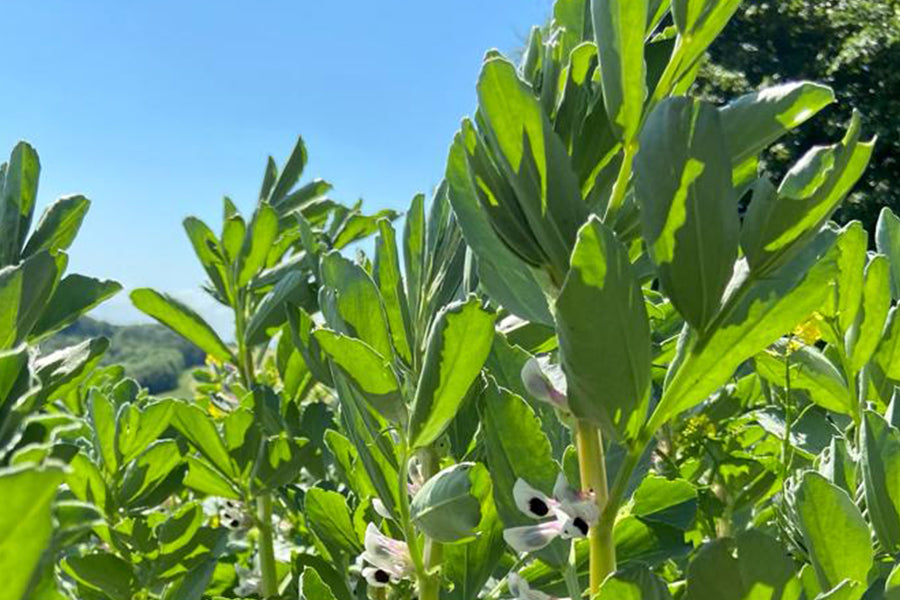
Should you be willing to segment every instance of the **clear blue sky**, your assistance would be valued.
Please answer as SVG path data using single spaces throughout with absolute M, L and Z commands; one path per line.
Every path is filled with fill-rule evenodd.
M 83 193 L 94 203 L 72 252 L 71 270 L 120 281 L 127 288 L 152 286 L 200 301 L 193 293 L 203 278 L 181 228 L 181 219 L 192 213 L 219 225 L 222 195 L 231 195 L 243 209 L 249 209 L 257 193 L 266 154 L 282 161 L 299 133 L 303 135 L 312 157 L 305 176 L 318 176 L 335 183 L 335 197 L 349 202 L 361 197 L 369 209 L 404 208 L 414 192 L 429 191 L 440 181 L 449 144 L 462 116 L 471 112 L 475 104 L 474 86 L 484 52 L 493 47 L 515 54 L 533 24 L 541 24 L 550 12 L 551 0 L 392 0 L 328 2 L 308 0 L 144 0 L 45 0 L 4 5 L 3 65 L 0 91 L 0 147 L 5 154 L 21 138 L 37 146 L 42 162 L 39 210 L 61 194 Z M 120 322 L 136 319 L 123 294 L 98 315 Z

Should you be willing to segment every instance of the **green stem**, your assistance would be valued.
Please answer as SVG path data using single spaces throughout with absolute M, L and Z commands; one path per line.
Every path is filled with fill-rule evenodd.
M 612 189 L 609 201 L 605 213 L 604 220 L 608 220 L 616 214 L 623 204 L 629 183 L 632 170 L 633 159 L 638 149 L 637 143 L 633 140 L 624 145 L 623 161 Z
M 258 548 L 261 582 L 261 594 L 263 598 L 274 597 L 278 592 L 278 586 L 272 526 L 272 496 L 268 493 L 264 493 L 256 497 L 257 511 L 257 526 L 259 531 Z M 238 367 L 245 387 L 249 390 L 253 389 L 255 382 L 255 374 L 254 363 L 251 349 L 244 338 L 245 328 L 245 307 L 243 294 L 239 294 L 237 304 L 234 308 L 235 315 L 236 337 L 238 348 Z
M 411 522 L 407 484 L 408 480 L 408 465 L 409 459 L 406 441 L 402 440 L 400 444 L 399 477 L 399 510 L 400 525 L 412 559 L 417 580 L 421 590 L 427 577 L 422 555 L 419 549 L 418 540 L 415 530 Z
M 420 583 L 420 600 L 438 600 L 440 593 L 440 574 L 438 570 L 442 562 L 443 554 L 441 544 L 426 536 L 424 547 L 424 563 L 426 580 Z M 422 461 L 422 471 L 423 477 L 426 481 L 439 472 L 439 458 L 432 449 L 428 448 L 419 453 Z
M 613 524 L 605 521 L 603 516 L 609 505 L 609 495 L 605 462 L 601 436 L 598 428 L 586 421 L 578 420 L 576 427 L 576 440 L 580 471 L 582 489 L 593 492 L 601 515 L 600 521 L 589 530 L 590 566 L 590 596 L 597 594 L 603 581 L 608 575 L 616 570 L 615 546 L 612 534 Z
M 276 597 L 278 584 L 275 563 L 272 524 L 272 499 L 268 493 L 257 497 L 259 540 L 258 548 L 260 561 L 261 579 L 261 587 L 260 591 L 263 598 Z

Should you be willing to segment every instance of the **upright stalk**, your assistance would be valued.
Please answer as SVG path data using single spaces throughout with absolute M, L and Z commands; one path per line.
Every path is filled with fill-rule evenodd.
M 603 516 L 609 502 L 609 494 L 602 438 L 598 428 L 583 420 L 578 420 L 576 427 L 576 443 L 579 460 L 581 483 L 582 489 L 594 493 L 599 513 Z M 596 595 L 604 579 L 616 569 L 615 545 L 613 538 L 613 523 L 601 517 L 598 523 L 591 527 L 589 534 L 590 562 L 590 596 Z
M 438 600 L 440 593 L 440 574 L 436 570 L 441 565 L 443 553 L 441 544 L 426 536 L 424 546 L 423 559 L 425 571 L 425 578 L 420 584 L 420 600 Z M 422 463 L 422 474 L 425 481 L 437 474 L 439 467 L 439 459 L 433 449 L 429 448 L 420 452 L 419 456 Z
M 261 574 L 261 586 L 260 593 L 263 598 L 269 598 L 277 595 L 277 576 L 275 568 L 275 562 L 272 523 L 272 500 L 270 494 L 264 494 L 257 497 L 257 510 L 259 537 L 258 549 Z
M 268 493 L 261 493 L 256 499 L 258 538 L 258 550 L 261 588 L 260 593 L 263 598 L 274 597 L 278 592 L 278 586 L 272 525 L 272 496 Z M 251 392 L 255 384 L 255 370 L 251 350 L 244 339 L 245 329 L 245 311 L 243 294 L 239 294 L 238 302 L 235 308 L 235 316 L 236 334 L 238 349 L 238 366 L 244 385 Z

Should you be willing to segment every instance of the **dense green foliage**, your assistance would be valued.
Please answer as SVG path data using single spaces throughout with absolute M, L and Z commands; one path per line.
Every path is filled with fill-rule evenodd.
M 821 113 L 816 127 L 804 128 L 775 146 L 767 155 L 766 169 L 779 175 L 813 144 L 825 143 L 840 133 L 853 106 L 862 112 L 866 129 L 878 136 L 879 142 L 869 169 L 852 195 L 836 215 L 838 222 L 860 219 L 868 231 L 873 232 L 879 211 L 885 206 L 900 212 L 900 192 L 894 184 L 900 176 L 900 134 L 895 123 L 900 110 L 900 75 L 896 67 L 900 60 L 900 6 L 892 0 L 833 0 L 810 2 L 803 0 L 746 0 L 710 50 L 711 60 L 701 71 L 700 80 L 705 94 L 720 101 L 775 83 L 799 80 L 812 80 L 827 84 L 834 89 L 838 102 Z
M 120 365 L 124 367 L 126 375 L 134 379 L 151 393 L 156 394 L 170 392 L 176 389 L 186 370 L 204 364 L 205 353 L 196 346 L 165 328 L 156 324 L 119 326 L 86 317 L 81 318 L 43 343 L 41 348 L 48 353 L 93 338 L 104 337 L 109 340 L 109 348 L 101 360 L 100 365 Z
M 61 273 L 87 201 L 63 198 L 28 236 L 37 183 L 37 155 L 23 143 L 0 170 L 0 494 L 8 508 L 0 517 L 0 600 L 194 600 L 247 597 L 310 600 L 576 600 L 892 600 L 900 592 L 900 218 L 886 208 L 870 233 L 856 220 L 841 227 L 830 220 L 863 175 L 876 149 L 856 111 L 829 144 L 808 148 L 774 184 L 767 153 L 836 100 L 830 87 L 805 80 L 758 90 L 717 105 L 692 94 L 707 50 L 740 6 L 737 0 L 557 0 L 550 28 L 535 28 L 519 65 L 490 50 L 477 83 L 478 109 L 462 122 L 450 148 L 445 176 L 430 202 L 415 196 L 398 231 L 393 210 L 372 215 L 330 199 L 328 182 L 301 183 L 308 157 L 301 139 L 281 166 L 269 157 L 253 212 L 245 217 L 226 197 L 219 227 L 189 216 L 184 229 L 208 278 L 203 289 L 235 317 L 231 344 L 188 304 L 149 288 L 131 291 L 133 305 L 206 354 L 191 399 L 154 398 L 119 366 L 98 366 L 109 340 L 95 338 L 46 354 L 40 344 L 119 289 L 117 284 Z M 347 257 L 347 245 L 372 236 L 375 252 Z

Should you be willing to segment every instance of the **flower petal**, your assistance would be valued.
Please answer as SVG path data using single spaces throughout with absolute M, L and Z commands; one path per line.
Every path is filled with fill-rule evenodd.
M 579 516 L 566 518 L 562 523 L 560 535 L 563 539 L 583 538 L 587 537 L 589 530 L 589 525 L 586 520 Z
M 559 473 L 554 489 L 554 498 L 559 501 L 562 511 L 568 516 L 572 518 L 581 517 L 590 527 L 599 521 L 600 512 L 596 502 L 594 493 L 586 491 L 577 491 L 569 485 L 563 473 Z
M 536 551 L 546 546 L 560 535 L 565 522 L 561 520 L 555 520 L 535 525 L 524 526 L 511 528 L 504 530 L 503 535 L 504 539 L 511 548 L 520 553 Z
M 362 574 L 370 587 L 385 587 L 392 583 L 396 584 L 399 580 L 394 575 L 387 571 L 374 567 L 366 567 L 362 569 Z
M 401 541 L 390 538 L 382 534 L 373 523 L 369 523 L 367 527 L 364 541 L 365 551 L 362 558 L 372 565 L 401 577 L 412 569 L 412 561 L 407 544 Z
M 523 479 L 519 478 L 516 482 L 513 488 L 513 494 L 516 505 L 520 511 L 529 516 L 536 519 L 541 519 L 550 516 L 553 509 L 557 508 L 559 503 L 549 497 L 529 484 Z
M 549 403 L 561 409 L 568 411 L 568 402 L 565 392 L 557 388 L 538 359 L 530 358 L 523 367 L 521 373 L 522 381 L 528 393 L 536 399 Z M 562 378 L 561 371 L 554 379 Z M 550 365 L 547 361 L 546 366 L 549 370 Z M 563 377 L 562 384 L 566 385 Z

